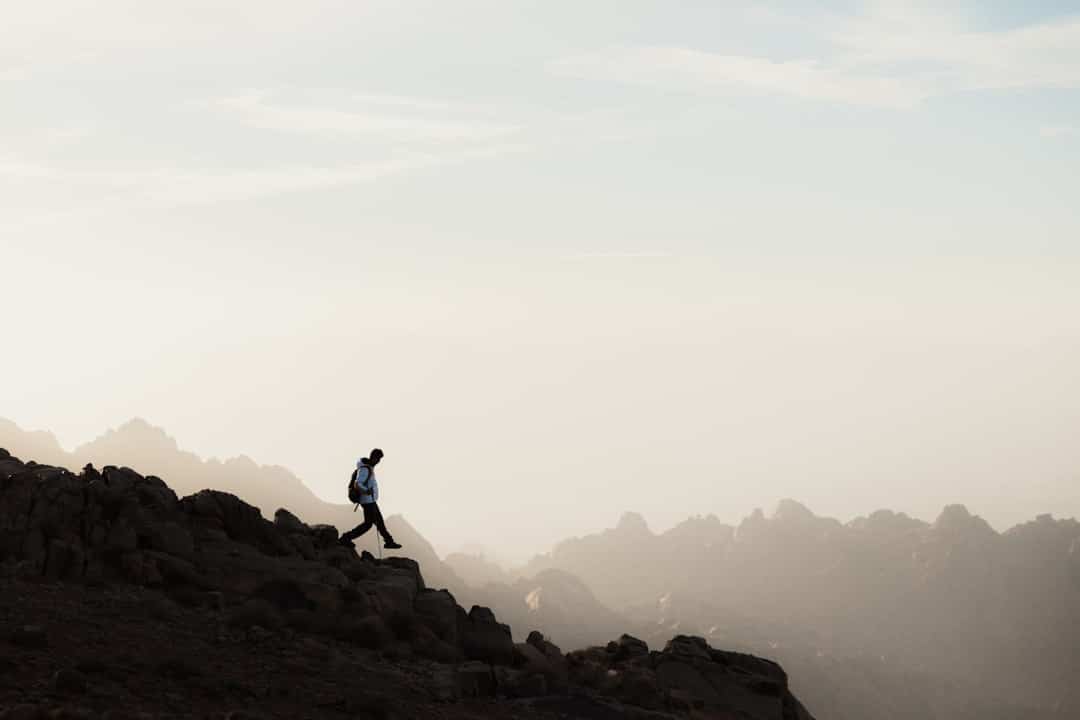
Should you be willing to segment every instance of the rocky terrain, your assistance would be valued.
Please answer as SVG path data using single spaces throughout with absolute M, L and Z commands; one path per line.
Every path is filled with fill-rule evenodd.
M 567 655 L 537 632 L 515 644 L 510 628 L 485 607 L 462 608 L 448 590 L 429 588 L 415 560 L 394 557 L 381 560 L 339 545 L 335 527 L 307 524 L 283 508 L 271 520 L 233 494 L 205 489 L 180 499 L 161 479 L 115 465 L 74 474 L 63 468 L 21 461 L 0 449 L 0 718 L 348 718 L 721 718 L 809 720 L 810 716 L 789 691 L 785 673 L 775 663 L 748 655 L 715 650 L 702 637 L 675 636 L 658 652 L 631 636 Z
M 758 510 L 734 527 L 712 516 L 693 517 L 665 532 L 654 533 L 639 514 L 626 513 L 614 528 L 565 541 L 521 568 L 505 569 L 481 556 L 456 553 L 443 558 L 401 515 L 387 518 L 393 532 L 406 545 L 402 553 L 419 562 L 427 585 L 448 588 L 457 602 L 490 607 L 521 644 L 534 628 L 567 650 L 600 644 L 627 631 L 660 648 L 675 634 L 702 636 L 714 646 L 777 659 L 792 674 L 792 690 L 819 716 L 836 720 L 1054 720 L 1080 718 L 1080 698 L 1073 679 L 1080 671 L 1080 522 L 1044 516 L 1000 533 L 961 506 L 950 506 L 932 523 L 885 510 L 845 523 L 820 516 L 791 500 L 781 502 L 771 516 Z M 351 506 L 322 502 L 287 470 L 241 458 L 218 463 L 184 451 L 160 429 L 136 419 L 67 454 L 50 433 L 25 431 L 0 419 L 0 446 L 59 465 L 125 463 L 129 457 L 165 478 L 182 494 L 194 495 L 207 486 L 231 492 L 258 506 L 275 509 L 278 489 L 308 522 L 350 527 L 357 521 Z M 357 549 L 376 553 L 374 532 Z
M 284 467 L 260 464 L 244 455 L 223 460 L 202 458 L 184 449 L 162 429 L 137 417 L 68 452 L 61 447 L 55 436 L 48 432 L 24 430 L 9 420 L 0 418 L 0 445 L 16 455 L 59 467 L 80 468 L 90 462 L 96 466 L 123 465 L 139 468 L 141 472 L 166 478 L 178 495 L 190 495 L 209 488 L 233 494 L 258 507 L 267 508 L 285 507 L 311 524 L 331 524 L 343 532 L 360 522 L 352 504 L 326 502 L 315 495 L 301 479 Z M 391 530 L 409 548 L 408 555 L 423 565 L 425 577 L 432 585 L 447 588 L 459 595 L 466 591 L 466 584 L 442 561 L 429 542 L 399 514 L 386 518 Z M 375 553 L 374 538 L 364 538 L 357 546 Z M 349 467 L 342 471 L 342 496 Z

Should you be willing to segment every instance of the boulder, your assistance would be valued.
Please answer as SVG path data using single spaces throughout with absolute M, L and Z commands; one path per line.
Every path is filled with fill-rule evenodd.
M 49 544 L 45 564 L 45 576 L 52 580 L 66 579 L 73 580 L 83 577 L 85 569 L 85 555 L 80 547 L 75 544 L 62 541 L 58 539 L 52 539 Z
M 135 550 L 138 547 L 136 529 L 125 520 L 121 519 L 111 525 L 106 533 L 105 544 L 106 549 L 122 553 Z
M 87 682 L 85 676 L 79 671 L 74 669 L 66 668 L 58 671 L 54 674 L 51 680 L 51 688 L 56 692 L 62 694 L 81 694 L 86 692 L 87 688 Z
M 283 615 L 269 602 L 261 598 L 251 598 L 229 611 L 227 615 L 227 621 L 230 626 L 242 629 L 247 629 L 253 627 L 260 627 L 266 629 L 276 629 L 282 627 L 285 622 Z
M 415 654 L 442 663 L 455 663 L 464 660 L 463 654 L 459 648 L 439 638 L 428 626 L 417 623 L 412 630 L 411 645 Z
M 184 527 L 175 522 L 167 521 L 154 524 L 148 527 L 144 531 L 147 546 L 151 549 L 183 558 L 191 558 L 194 552 L 194 541 L 191 533 Z
M 494 695 L 496 687 L 495 679 L 491 666 L 481 662 L 471 661 L 458 666 L 456 673 L 456 680 L 458 695 L 462 697 L 489 697 Z
M 458 630 L 457 603 L 449 591 L 445 590 L 433 590 L 427 589 L 419 592 L 414 601 L 414 608 L 418 621 L 432 630 L 436 637 L 445 642 L 456 645 L 459 639 Z
M 628 658 L 649 656 L 649 647 L 645 642 L 637 638 L 627 634 L 623 634 L 614 644 L 614 649 L 619 659 Z
M 546 685 L 551 692 L 564 692 L 568 685 L 568 669 L 566 660 L 560 648 L 549 641 L 540 632 L 534 631 L 529 634 L 526 643 L 515 645 L 515 666 L 519 656 L 526 659 L 524 670 L 530 673 L 538 673 L 544 676 Z
M 656 677 L 658 686 L 666 692 L 681 691 L 684 697 L 691 698 L 707 705 L 715 704 L 721 698 L 713 686 L 694 665 L 673 659 L 659 664 L 656 669 Z M 697 703 L 690 703 L 690 707 L 697 707 Z
M 664 649 L 664 653 L 674 657 L 683 658 L 695 658 L 705 660 L 710 660 L 709 652 L 710 648 L 704 638 L 693 636 L 677 635 L 668 642 Z
M 529 698 L 547 695 L 550 691 L 544 674 L 499 666 L 493 669 L 496 685 L 496 691 L 498 695 L 514 698 Z
M 132 583 L 145 586 L 158 586 L 162 584 L 163 579 L 158 569 L 156 559 L 139 550 L 122 554 L 120 561 L 120 567 L 126 578 Z
M 514 661 L 513 666 L 524 671 L 545 672 L 549 666 L 548 660 L 543 653 L 532 644 L 528 643 L 516 643 L 514 646 Z
M 381 649 L 391 646 L 394 641 L 394 635 L 384 618 L 376 615 L 366 617 L 360 618 L 343 618 L 337 627 L 336 632 L 337 637 L 348 642 L 370 649 Z
M 9 637 L 10 641 L 15 645 L 24 648 L 45 648 L 48 644 L 48 639 L 46 631 L 41 626 L 31 625 L 24 625 L 13 630 Z
M 322 524 L 318 524 L 311 527 L 311 535 L 316 548 L 323 549 L 333 547 L 337 542 L 339 538 L 339 534 L 337 528 L 331 525 Z
M 280 610 L 303 610 L 331 615 L 337 614 L 342 608 L 342 596 L 338 587 L 327 584 L 303 582 L 287 578 L 275 578 L 262 583 L 251 593 L 255 597 L 265 599 Z
M 514 644 L 509 626 L 497 622 L 493 613 L 489 608 L 474 605 L 466 619 L 459 616 L 459 626 L 458 631 L 461 638 L 464 652 L 467 658 L 498 665 L 512 665 L 514 660 Z
M 40 720 L 45 717 L 45 710 L 37 705 L 28 703 L 24 703 L 13 706 L 0 714 L 0 720 Z
M 277 528 L 285 533 L 306 533 L 310 530 L 307 525 L 300 521 L 297 517 L 287 510 L 283 508 L 279 508 L 274 515 L 274 523 Z

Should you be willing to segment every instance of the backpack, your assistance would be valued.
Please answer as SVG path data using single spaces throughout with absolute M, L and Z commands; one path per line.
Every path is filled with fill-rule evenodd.
M 356 483 L 357 476 L 359 468 L 355 468 L 351 474 L 348 486 L 348 497 L 351 503 L 359 504 L 361 501 L 361 490 Z M 372 471 L 369 467 L 369 473 Z

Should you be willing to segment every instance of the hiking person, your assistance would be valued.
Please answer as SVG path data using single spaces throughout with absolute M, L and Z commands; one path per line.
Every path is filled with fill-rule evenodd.
M 374 468 L 381 460 L 384 455 L 382 449 L 376 448 L 371 451 L 369 456 L 360 459 L 350 481 L 349 492 L 350 499 L 359 504 L 363 511 L 363 522 L 352 530 L 343 534 L 338 541 L 342 546 L 353 547 L 353 540 L 362 535 L 374 526 L 382 537 L 385 549 L 398 549 L 403 547 L 395 541 L 387 528 L 377 503 L 379 493 Z

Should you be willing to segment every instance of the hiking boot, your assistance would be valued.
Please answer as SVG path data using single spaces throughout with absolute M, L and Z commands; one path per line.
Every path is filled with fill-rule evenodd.
M 398 549 L 402 548 L 402 545 L 396 542 L 391 540 L 392 541 L 387 541 L 384 545 L 384 549 Z
M 343 537 L 339 538 L 337 542 L 339 545 L 347 548 L 356 549 L 352 540 L 343 536 Z

